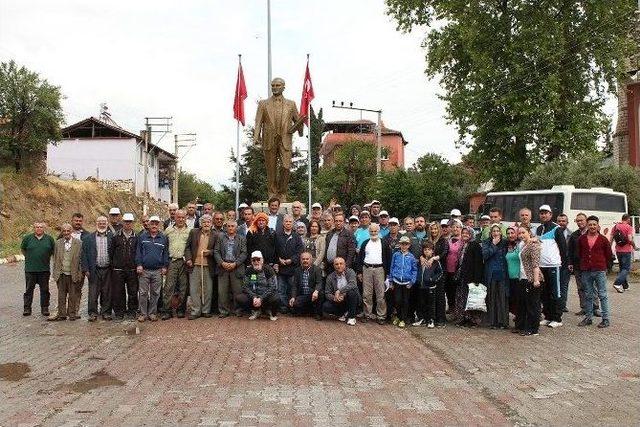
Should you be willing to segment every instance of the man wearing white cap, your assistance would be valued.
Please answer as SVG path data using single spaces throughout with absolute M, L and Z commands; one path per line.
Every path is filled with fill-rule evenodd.
M 353 214 L 350 218 L 349 216 L 349 227 L 351 231 L 355 236 L 355 234 L 358 229 L 360 225 L 359 219 L 358 216 L 354 215 Z
M 462 215 L 461 211 L 458 209 L 452 209 L 450 213 L 450 218 L 453 219 L 460 219 L 460 218 Z
M 317 202 L 312 204 L 310 217 L 309 218 L 310 221 L 313 220 L 317 221 L 322 224 L 322 205 Z
M 382 210 L 379 215 L 378 218 L 378 222 L 380 226 L 380 228 L 379 235 L 381 239 L 385 237 L 389 234 L 389 221 L 390 217 L 388 212 L 386 210 Z
M 165 235 L 159 231 L 160 218 L 154 215 L 149 218 L 149 231 L 144 231 L 139 235 L 136 253 L 136 270 L 139 276 L 139 312 L 138 321 L 143 322 L 148 319 L 152 321 L 158 320 L 157 313 L 158 302 L 162 285 L 162 276 L 166 274 L 169 261 L 168 241 Z
M 111 264 L 112 268 L 111 289 L 112 304 L 115 318 L 115 320 L 120 320 L 126 315 L 134 318 L 138 309 L 138 276 L 136 272 L 136 264 L 135 260 L 138 238 L 133 229 L 134 215 L 126 212 L 123 216 L 123 225 L 113 238 L 113 246 Z
M 364 241 L 370 238 L 369 231 L 369 226 L 371 223 L 371 215 L 369 211 L 363 210 L 360 214 L 360 223 L 359 228 L 355 231 L 354 235 L 356 242 L 356 252 L 358 252 L 361 246 Z
M 236 306 L 251 310 L 251 314 L 248 320 L 254 320 L 258 318 L 263 309 L 272 321 L 277 320 L 277 312 L 280 302 L 277 291 L 277 281 L 276 274 L 272 267 L 264 263 L 264 259 L 261 251 L 255 251 L 251 253 L 251 265 L 247 267 L 243 278 L 242 291 L 235 295 Z
M 371 218 L 371 222 L 376 223 L 380 222 L 379 221 L 379 217 L 381 210 L 381 203 L 377 200 L 373 200 L 369 208 Z
M 553 213 L 549 205 L 545 204 L 539 207 L 539 216 L 541 224 L 536 230 L 536 235 L 539 236 L 542 245 L 542 249 L 540 257 L 540 268 L 544 278 L 544 284 L 542 290 L 542 299 L 544 319 L 540 323 L 540 325 L 554 328 L 562 326 L 562 314 L 560 280 L 560 269 L 562 265 L 567 265 L 567 243 L 562 230 L 557 224 L 552 221 Z
M 122 217 L 120 209 L 117 207 L 112 207 L 109 212 L 109 218 L 108 233 L 113 237 L 122 227 L 122 222 L 121 224 Z
M 448 239 L 450 236 L 450 228 L 449 224 L 450 220 L 446 219 L 442 219 L 440 222 L 441 232 L 441 234 L 444 239 Z

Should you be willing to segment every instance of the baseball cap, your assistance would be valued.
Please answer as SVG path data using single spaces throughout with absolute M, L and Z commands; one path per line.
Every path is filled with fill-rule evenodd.
M 316 202 L 317 203 L 313 203 L 312 206 L 313 209 L 317 208 L 322 209 L 322 205 L 320 203 Z
M 134 215 L 131 213 L 125 213 L 123 216 L 123 221 L 134 221 Z
M 490 216 L 485 214 L 486 215 L 482 215 L 480 218 L 480 220 L 489 220 L 491 219 Z
M 122 213 L 118 207 L 112 207 L 109 211 L 109 215 L 118 215 Z
M 380 201 L 374 199 L 370 204 L 371 205 L 376 204 L 380 204 Z
M 389 216 L 389 214 L 386 210 L 382 210 L 379 214 L 379 216 Z
M 394 217 L 393 217 L 389 219 L 389 224 L 399 224 L 399 222 L 398 218 Z
M 239 205 L 239 209 L 250 207 L 245 203 L 242 203 Z
M 149 222 L 160 222 L 160 218 L 156 215 L 152 215 L 149 219 Z
M 359 218 L 357 216 L 353 215 L 350 217 L 349 218 L 349 222 L 354 221 L 359 222 Z
M 251 258 L 258 258 L 263 259 L 263 255 L 262 255 L 261 251 L 257 250 L 251 253 Z
M 539 206 L 539 211 L 545 211 L 552 212 L 552 211 L 551 207 L 547 204 L 546 204 Z
M 364 215 L 370 216 L 370 212 L 367 210 L 362 210 L 360 213 L 360 217 L 362 217 Z
M 452 211 L 451 209 L 450 216 L 460 216 L 462 215 L 460 210 L 458 209 L 453 209 Z
M 443 226 L 449 226 L 449 220 L 447 219 L 443 219 L 440 221 L 440 225 Z
M 399 239 L 399 243 L 410 243 L 410 238 L 407 236 L 403 236 Z

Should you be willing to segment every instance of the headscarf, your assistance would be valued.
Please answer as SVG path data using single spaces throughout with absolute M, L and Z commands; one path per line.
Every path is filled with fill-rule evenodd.
M 266 213 L 262 212 L 258 212 L 254 218 L 254 219 L 249 229 L 252 233 L 256 233 L 258 230 L 258 220 L 260 219 L 264 219 L 267 223 L 267 227 L 268 225 L 268 216 Z

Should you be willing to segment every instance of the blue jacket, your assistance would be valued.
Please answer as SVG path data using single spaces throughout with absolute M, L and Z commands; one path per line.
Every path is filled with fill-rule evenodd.
M 148 231 L 145 231 L 139 235 L 136 251 L 136 266 L 141 266 L 146 270 L 155 270 L 165 268 L 169 265 L 168 240 L 166 236 L 160 231 L 155 237 L 151 236 Z
M 508 269 L 506 260 L 507 246 L 506 239 L 502 238 L 497 245 L 493 244 L 492 239 L 490 238 L 482 241 L 482 252 L 484 263 L 484 284 L 489 287 L 493 282 L 501 282 L 506 283 L 508 279 Z
M 417 260 L 411 252 L 404 254 L 400 251 L 398 251 L 393 254 L 391 265 L 391 278 L 396 284 L 412 286 L 416 282 L 417 276 Z
M 93 232 L 86 235 L 82 240 L 81 266 L 83 272 L 88 272 L 92 275 L 95 274 L 97 257 L 96 236 L 96 232 Z M 108 258 L 110 260 L 112 259 L 113 241 L 111 234 L 106 233 L 107 238 Z
M 420 272 L 417 279 L 417 283 L 419 287 L 423 289 L 436 287 L 441 280 L 443 276 L 443 270 L 440 262 L 436 260 L 432 264 L 430 268 L 423 266 L 420 267 Z

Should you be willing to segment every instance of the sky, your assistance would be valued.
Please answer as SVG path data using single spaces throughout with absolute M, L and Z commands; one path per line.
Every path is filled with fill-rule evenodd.
M 113 119 L 122 127 L 136 133 L 143 129 L 145 117 L 172 116 L 172 135 L 154 135 L 154 142 L 173 153 L 173 134 L 197 133 L 197 146 L 181 150 L 183 168 L 217 187 L 232 180 L 235 168 L 229 160 L 230 150 L 236 146 L 236 126 L 232 110 L 239 55 L 241 54 L 248 94 L 245 104 L 246 125 L 253 124 L 257 101 L 268 97 L 267 50 L 267 0 L 186 0 L 180 1 L 148 0 L 98 2 L 82 0 L 0 0 L 0 62 L 12 59 L 62 88 L 66 125 L 100 114 L 100 103 L 107 103 Z M 460 161 L 460 152 L 455 148 L 456 128 L 445 120 L 445 105 L 437 96 L 442 92 L 437 81 L 424 76 L 425 52 L 421 47 L 425 29 L 406 34 L 396 31 L 394 22 L 385 13 L 384 0 L 325 0 L 321 1 L 271 0 L 273 77 L 283 77 L 286 82 L 285 95 L 299 106 L 307 54 L 310 54 L 310 68 L 316 97 L 312 104 L 315 110 L 323 108 L 325 121 L 360 119 L 360 112 L 331 108 L 332 101 L 353 102 L 355 106 L 381 110 L 385 126 L 401 131 L 407 141 L 405 163 L 407 167 L 428 152 L 438 153 L 453 162 Z M 295 145 L 306 146 L 306 138 L 296 138 Z M 362 118 L 376 120 L 375 113 L 365 113 Z

